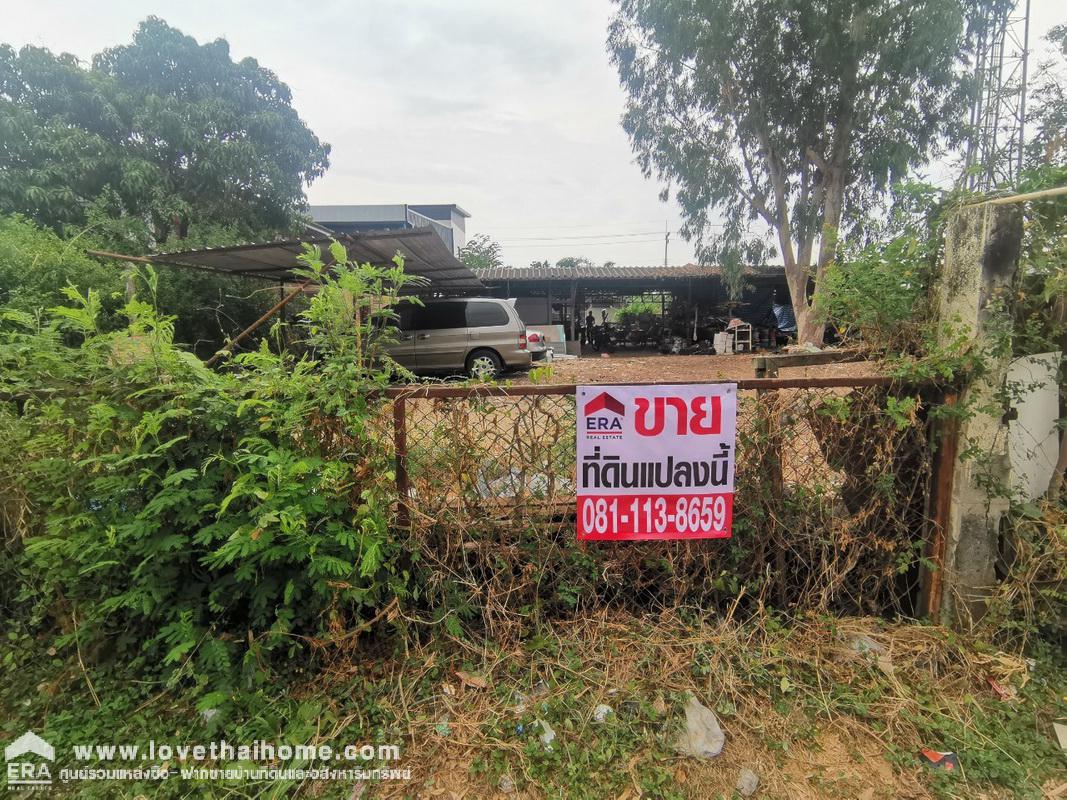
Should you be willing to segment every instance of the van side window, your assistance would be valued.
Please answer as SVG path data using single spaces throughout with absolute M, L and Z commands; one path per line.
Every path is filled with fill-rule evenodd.
M 417 329 L 422 330 L 463 328 L 467 326 L 464 314 L 464 304 L 460 302 L 441 302 L 435 303 L 431 302 L 419 310 L 417 317 Z
M 468 327 L 484 327 L 506 325 L 510 322 L 507 312 L 499 304 L 481 301 L 471 301 L 466 304 L 466 318 Z

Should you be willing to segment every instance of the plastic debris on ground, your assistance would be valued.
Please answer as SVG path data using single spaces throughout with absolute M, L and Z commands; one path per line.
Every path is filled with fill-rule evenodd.
M 547 750 L 552 750 L 552 744 L 556 737 L 556 733 L 548 723 L 542 719 L 538 719 L 536 722 L 541 726 L 542 732 L 539 738 Z
M 1016 689 L 1009 685 L 1005 686 L 991 676 L 986 680 L 995 694 L 1003 701 L 1008 703 L 1012 703 L 1018 701 L 1018 694 Z
M 444 714 L 441 719 L 435 726 L 435 732 L 442 737 L 447 737 L 451 734 L 450 722 L 450 718 L 448 714 Z
M 715 714 L 697 700 L 695 696 L 690 695 L 685 707 L 686 726 L 676 742 L 676 747 L 681 753 L 698 758 L 707 759 L 715 758 L 722 752 L 725 742 L 725 735 Z
M 593 721 L 596 723 L 604 723 L 606 720 L 613 712 L 610 706 L 603 704 L 598 704 L 593 711 Z
M 505 774 L 501 776 L 498 783 L 498 787 L 501 792 L 507 794 L 513 793 L 516 788 L 514 781 L 510 776 Z
M 529 699 L 527 695 L 520 691 L 515 691 L 512 696 L 513 702 L 511 709 L 512 713 L 516 716 L 521 716 L 525 713 L 527 700 Z
M 757 773 L 748 768 L 741 768 L 735 789 L 744 797 L 749 797 L 756 793 L 759 783 L 759 777 Z
M 857 653 L 865 653 L 869 652 L 878 653 L 885 653 L 885 647 L 866 635 L 858 635 L 851 640 L 850 644 L 850 648 Z
M 934 769 L 940 769 L 953 772 L 960 770 L 960 763 L 957 754 L 950 751 L 944 752 L 923 748 L 919 754 L 921 759 Z
M 851 650 L 862 655 L 873 655 L 876 666 L 885 674 L 890 677 L 896 676 L 894 666 L 884 646 L 866 635 L 857 635 L 850 642 Z
M 1054 729 L 1060 748 L 1067 754 L 1067 724 L 1055 722 L 1053 724 Z

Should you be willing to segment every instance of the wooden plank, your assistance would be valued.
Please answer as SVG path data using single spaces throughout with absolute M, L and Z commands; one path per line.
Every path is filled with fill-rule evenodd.
M 834 363 L 847 363 L 865 360 L 867 355 L 860 350 L 850 349 L 848 350 L 829 350 L 812 353 L 791 353 L 779 355 L 766 355 L 753 358 L 753 365 L 756 377 L 776 377 L 780 368 L 812 366 Z

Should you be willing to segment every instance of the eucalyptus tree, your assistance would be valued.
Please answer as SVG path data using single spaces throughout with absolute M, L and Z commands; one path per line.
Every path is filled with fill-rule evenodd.
M 664 182 L 664 199 L 673 192 L 683 211 L 683 235 L 697 240 L 700 256 L 724 264 L 736 292 L 742 263 L 768 258 L 776 250 L 783 262 L 802 341 L 822 343 L 822 328 L 813 306 L 827 265 L 834 259 L 842 230 L 858 222 L 890 185 L 964 134 L 961 121 L 970 96 L 967 57 L 977 32 L 983 4 L 1007 0 L 616 0 L 619 7 L 609 27 L 608 47 L 629 100 L 622 121 L 642 170 Z

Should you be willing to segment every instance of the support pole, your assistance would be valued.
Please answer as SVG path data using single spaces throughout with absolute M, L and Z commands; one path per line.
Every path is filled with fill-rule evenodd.
M 995 487 L 1007 485 L 1010 474 L 1005 413 L 1000 401 L 1010 359 L 1010 343 L 1003 340 L 1011 326 L 1011 306 L 1022 237 L 1022 214 L 1017 204 L 988 203 L 961 208 L 948 221 L 945 237 L 945 252 L 941 272 L 934 286 L 935 320 L 942 345 L 949 347 L 962 332 L 972 337 L 974 350 L 989 352 L 984 371 L 960 391 L 959 404 L 972 412 L 959 422 L 958 440 L 963 444 L 953 456 L 951 475 L 940 474 L 941 490 L 948 493 L 947 508 L 938 508 L 944 540 L 944 564 L 936 598 L 930 597 L 928 607 L 939 610 L 940 622 L 968 629 L 984 615 L 996 581 L 995 564 L 999 550 L 1000 523 L 1008 508 L 1007 499 Z
M 959 431 L 958 420 L 949 416 L 930 428 L 930 441 L 936 441 L 937 449 L 930 482 L 931 503 L 928 514 L 930 521 L 924 556 L 929 565 L 922 568 L 920 607 L 932 622 L 938 619 L 941 612 L 946 539 L 945 533 L 950 523 L 955 465 L 958 453 Z M 958 394 L 950 391 L 943 399 L 943 406 L 948 409 L 955 409 L 958 404 Z
M 395 478 L 398 496 L 397 521 L 398 527 L 405 530 L 410 524 L 410 491 L 408 473 L 408 456 L 406 422 L 406 410 L 407 400 L 403 397 L 396 397 L 393 402 L 394 444 L 395 458 Z
M 577 301 L 577 282 L 573 279 L 570 286 L 570 297 L 569 306 L 571 311 L 570 326 L 570 340 L 574 342 L 577 338 L 576 333 L 576 319 L 578 314 Z
M 205 362 L 205 366 L 212 367 L 224 355 L 229 352 L 238 344 L 250 335 L 263 324 L 270 319 L 303 292 L 305 288 L 311 284 L 310 280 L 303 282 L 294 290 L 277 302 L 274 306 L 241 332 L 225 346 Z

